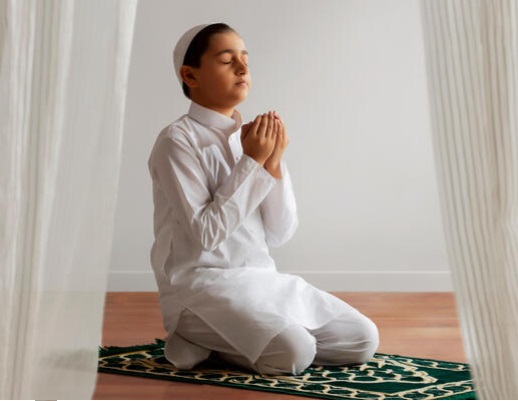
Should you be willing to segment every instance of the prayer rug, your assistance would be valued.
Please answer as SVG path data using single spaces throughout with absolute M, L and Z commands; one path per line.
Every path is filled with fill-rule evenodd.
M 125 347 L 99 347 L 98 372 L 130 375 L 158 379 L 235 387 L 253 390 L 274 392 L 323 399 L 360 400 L 371 399 L 409 399 L 416 400 L 423 399 L 460 400 L 477 399 L 475 394 L 468 364 L 412 357 L 390 354 L 376 353 L 368 363 L 343 366 L 311 366 L 299 375 L 262 375 L 240 369 L 214 357 L 214 353 L 205 361 L 195 366 L 193 370 L 177 370 L 163 355 L 164 340 L 155 338 L 155 343 Z

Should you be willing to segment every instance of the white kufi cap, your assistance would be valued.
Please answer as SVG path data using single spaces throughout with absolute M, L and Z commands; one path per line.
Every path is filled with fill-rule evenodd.
M 173 54 L 173 59 L 175 72 L 180 83 L 182 85 L 183 81 L 180 75 L 179 71 L 183 64 L 184 60 L 187 50 L 193 39 L 199 32 L 210 24 L 203 24 L 194 27 L 185 32 L 178 41 L 175 47 Z

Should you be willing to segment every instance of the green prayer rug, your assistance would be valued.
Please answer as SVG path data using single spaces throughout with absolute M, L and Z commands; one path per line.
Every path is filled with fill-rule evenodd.
M 423 399 L 460 400 L 477 399 L 475 394 L 468 364 L 380 353 L 376 353 L 368 363 L 344 366 L 311 366 L 299 375 L 262 375 L 243 370 L 211 356 L 192 370 L 178 370 L 163 356 L 164 340 L 155 338 L 155 343 L 125 347 L 99 347 L 98 372 L 130 375 L 158 379 L 235 387 L 253 390 L 274 392 L 323 399 L 360 400 L 371 399 L 383 399 L 390 400 L 405 399 L 418 400 Z

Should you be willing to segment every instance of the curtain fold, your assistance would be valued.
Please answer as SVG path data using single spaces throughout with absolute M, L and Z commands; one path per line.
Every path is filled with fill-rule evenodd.
M 420 7 L 422 19 L 435 159 L 443 222 L 465 351 L 472 369 L 475 389 L 478 399 L 518 399 L 518 345 L 516 338 L 518 331 L 518 243 L 517 239 L 518 177 L 517 83 L 518 65 L 518 3 L 514 0 L 421 0 Z
M 97 0 L 79 1 L 57 0 L 0 0 L 0 211 L 0 372 L 0 399 L 92 399 L 97 374 L 98 348 L 101 343 L 104 302 L 118 184 L 126 91 L 137 0 Z

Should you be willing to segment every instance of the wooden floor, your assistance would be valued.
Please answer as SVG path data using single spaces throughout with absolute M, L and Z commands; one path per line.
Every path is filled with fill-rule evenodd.
M 380 345 L 377 352 L 412 356 L 467 363 L 463 347 L 456 308 L 454 293 L 377 293 L 371 292 L 355 293 L 331 292 L 336 296 L 353 306 L 376 323 L 380 333 Z M 299 397 L 281 394 L 237 389 L 212 385 L 203 385 L 142 378 L 103 373 L 99 373 L 93 399 L 273 399 L 309 399 L 304 397 Z M 148 292 L 129 293 L 115 292 L 107 294 L 105 308 L 103 332 L 103 346 L 124 346 L 151 343 L 157 338 L 165 338 L 158 301 L 158 293 Z

